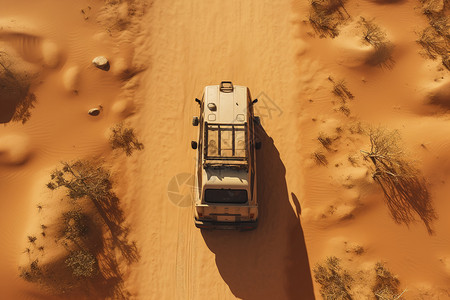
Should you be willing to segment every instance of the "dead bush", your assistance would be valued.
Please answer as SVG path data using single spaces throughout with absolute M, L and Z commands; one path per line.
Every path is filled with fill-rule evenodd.
M 400 136 L 397 130 L 391 131 L 381 128 L 372 129 L 367 132 L 370 140 L 370 151 L 361 150 L 366 160 L 372 162 L 374 169 L 372 177 L 380 186 L 384 193 L 387 205 L 394 220 L 398 223 L 403 223 L 408 225 L 415 220 L 415 216 L 418 215 L 431 235 L 433 231 L 430 225 L 437 217 L 432 205 L 431 199 L 426 182 L 418 169 L 413 166 L 412 162 L 408 160 L 405 154 L 399 145 Z
M 419 34 L 419 38 L 416 42 L 421 45 L 424 50 L 423 55 L 431 59 L 435 59 L 440 58 L 444 67 L 450 70 L 449 52 L 450 46 L 450 19 L 448 15 L 450 8 L 448 1 L 422 0 L 423 6 L 423 13 L 427 16 L 430 26 L 426 28 L 421 32 Z
M 375 274 L 376 272 L 375 284 L 372 289 L 373 292 L 376 298 L 380 300 L 395 300 L 400 298 L 406 290 L 401 293 L 399 292 L 400 284 L 399 279 L 390 272 L 383 263 L 377 262 L 375 266 Z
M 349 107 L 344 105 L 343 105 L 339 107 L 339 111 L 343 113 L 344 115 L 348 117 L 349 116 L 351 112 Z
M 312 158 L 315 160 L 316 164 L 320 165 L 324 165 L 324 166 L 328 165 L 328 161 L 326 157 L 322 152 L 317 152 L 317 151 L 312 154 Z
M 334 257 L 328 257 L 324 263 L 320 264 L 316 264 L 313 269 L 314 275 L 315 280 L 319 283 L 321 287 L 320 292 L 324 299 L 352 299 L 351 292 L 350 292 L 353 279 L 350 275 L 347 270 L 343 269 L 340 265 L 340 258 Z
M 359 25 L 362 30 L 362 41 L 367 44 L 371 45 L 375 50 L 374 54 L 369 58 L 368 63 L 372 65 L 386 68 L 390 69 L 394 66 L 395 62 L 392 57 L 394 46 L 387 38 L 387 34 L 376 24 L 371 20 L 367 20 L 361 16 L 359 23 Z
M 29 282 L 34 282 L 38 281 L 40 276 L 41 276 L 42 272 L 38 262 L 38 259 L 34 259 L 28 266 L 21 268 L 20 269 L 20 277 Z
M 343 100 L 344 104 L 347 99 L 353 99 L 354 97 L 352 93 L 350 92 L 346 86 L 346 84 L 345 80 L 334 81 L 333 78 L 329 77 L 328 78 L 333 84 L 333 88 L 332 93 L 337 96 Z
M 448 44 L 443 37 L 438 34 L 432 27 L 427 27 L 422 31 L 418 40 L 417 41 L 418 44 L 421 45 L 424 50 L 422 54 L 429 58 L 434 60 L 443 55 L 446 55 L 448 51 Z
M 66 162 L 62 162 L 62 169 L 56 169 L 51 174 L 51 180 L 47 185 L 48 188 L 53 190 L 62 187 L 67 188 L 67 194 L 70 198 L 75 200 L 83 197 L 87 197 L 94 200 L 111 197 L 112 190 L 112 185 L 109 172 L 100 165 L 92 161 L 84 160 L 78 160 L 72 163 Z
M 142 150 L 145 146 L 141 143 L 140 143 L 134 133 L 134 129 L 125 127 L 121 122 L 111 129 L 112 133 L 110 137 L 110 143 L 112 148 L 115 149 L 119 148 L 124 150 L 127 156 L 130 156 L 134 150 Z
M 321 144 L 326 148 L 328 149 L 329 147 L 332 143 L 332 139 L 328 136 L 326 136 L 322 131 L 319 135 L 318 139 Z
M 345 0 L 312 0 L 309 18 L 310 23 L 315 31 L 323 37 L 328 36 L 333 38 L 339 35 L 338 26 L 344 22 L 349 16 L 344 6 Z

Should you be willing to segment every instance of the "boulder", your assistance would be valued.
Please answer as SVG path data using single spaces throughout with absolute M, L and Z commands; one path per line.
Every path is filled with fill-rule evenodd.
M 101 112 L 101 108 L 93 108 L 89 110 L 88 113 L 89 115 L 94 116 L 98 116 L 100 113 Z
M 110 65 L 109 62 L 106 57 L 102 56 L 97 56 L 99 57 L 95 57 L 92 62 L 93 64 L 93 65 L 102 70 L 107 71 L 110 69 Z

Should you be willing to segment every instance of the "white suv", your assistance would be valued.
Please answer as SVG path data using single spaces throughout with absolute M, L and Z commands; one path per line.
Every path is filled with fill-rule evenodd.
M 259 126 L 259 118 L 253 116 L 253 106 L 258 100 L 251 100 L 250 91 L 246 86 L 234 86 L 230 81 L 223 81 L 220 85 L 206 86 L 201 100 L 196 99 L 200 106 L 200 117 L 194 117 L 192 123 L 199 128 L 197 141 L 191 141 L 192 148 L 197 149 L 197 153 L 194 195 L 194 209 L 195 223 L 198 228 L 236 229 L 246 230 L 256 228 L 258 219 L 257 186 L 255 155 L 255 149 L 260 149 L 261 143 L 255 140 L 255 126 Z

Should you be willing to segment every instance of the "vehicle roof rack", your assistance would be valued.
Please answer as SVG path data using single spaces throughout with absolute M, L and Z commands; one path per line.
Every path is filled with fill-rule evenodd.
M 205 134 L 204 138 L 205 142 L 205 161 L 210 162 L 214 160 L 218 163 L 229 164 L 233 161 L 243 161 L 246 165 L 248 162 L 248 155 L 247 151 L 248 146 L 247 135 L 247 123 L 239 124 L 229 124 L 211 123 L 205 122 Z
M 231 81 L 222 81 L 220 85 L 220 91 L 226 93 L 228 93 L 233 92 L 234 88 L 233 85 Z

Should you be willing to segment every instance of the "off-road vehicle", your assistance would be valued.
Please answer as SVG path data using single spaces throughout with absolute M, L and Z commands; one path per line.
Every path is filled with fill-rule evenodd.
M 253 115 L 253 106 L 258 100 L 252 100 L 248 87 L 234 85 L 229 81 L 224 81 L 219 85 L 206 86 L 201 100 L 195 99 L 200 107 L 200 115 L 193 117 L 192 124 L 199 127 L 197 142 L 192 140 L 191 145 L 193 149 L 197 149 L 195 173 L 194 204 L 195 225 L 199 228 L 235 229 L 247 230 L 256 228 L 258 219 L 257 182 L 255 158 L 255 149 L 261 148 L 261 143 L 255 140 L 255 126 L 259 126 L 259 118 Z

